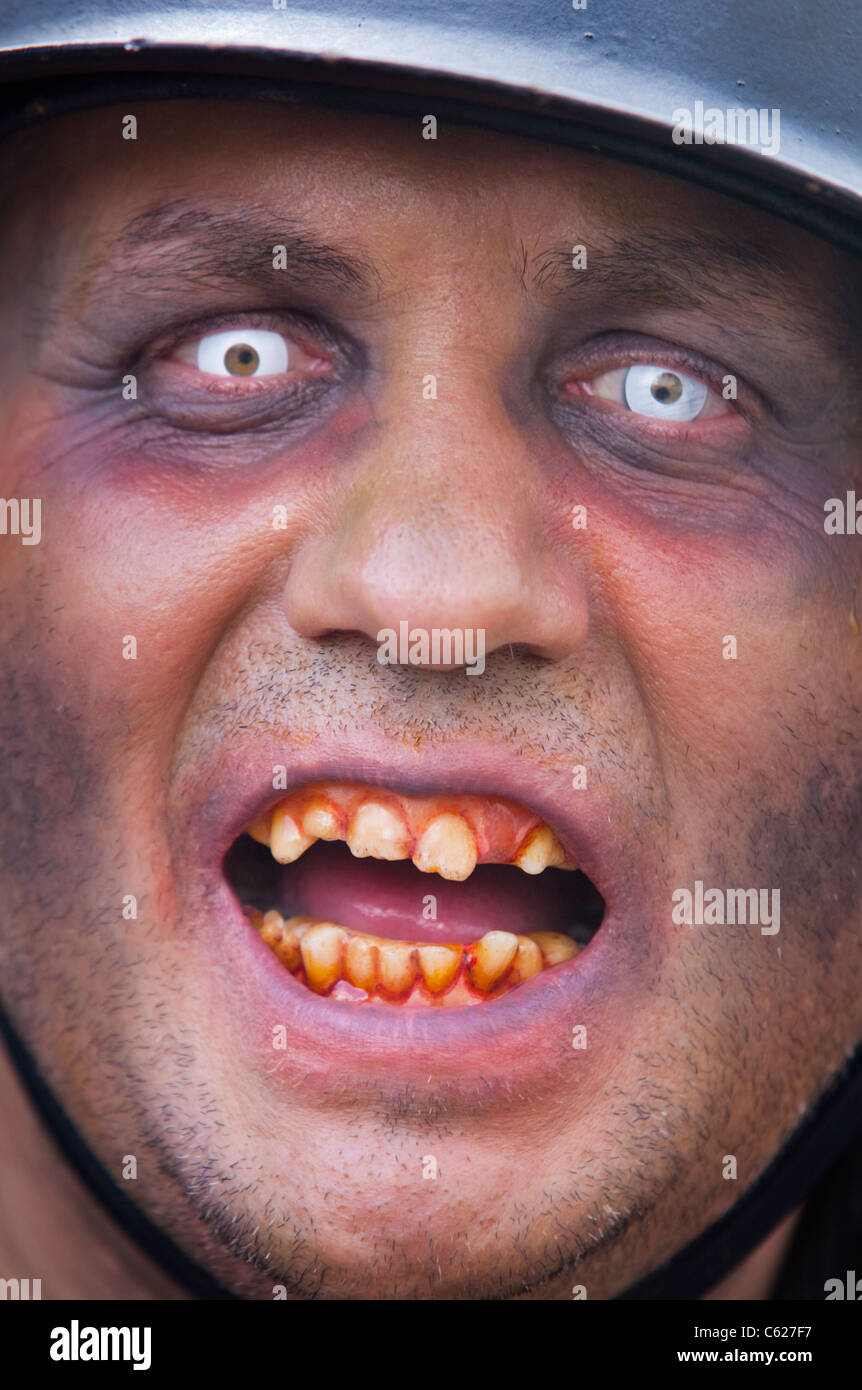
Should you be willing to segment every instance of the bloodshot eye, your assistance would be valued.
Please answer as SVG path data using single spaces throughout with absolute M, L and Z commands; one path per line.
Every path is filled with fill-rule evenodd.
M 627 369 L 623 382 L 623 392 L 626 405 L 630 410 L 656 418 L 691 421 L 701 416 L 710 390 L 704 383 L 668 368 L 639 364 Z
M 287 342 L 281 334 L 267 330 L 239 328 L 208 334 L 197 340 L 193 362 L 201 372 L 213 375 L 242 377 L 278 375 L 287 371 L 289 358 Z

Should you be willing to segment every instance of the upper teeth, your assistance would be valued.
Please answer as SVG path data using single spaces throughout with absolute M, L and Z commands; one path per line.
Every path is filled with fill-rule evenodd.
M 347 835 L 347 842 L 352 854 L 357 857 L 373 857 L 386 860 L 398 860 L 406 858 L 409 852 L 409 844 L 402 820 L 389 808 L 372 801 L 366 801 L 359 806 L 350 823 Z
M 291 814 L 288 806 L 282 804 L 275 809 L 271 821 L 269 843 L 273 857 L 280 862 L 285 864 L 295 861 L 318 837 L 307 835 Z
M 573 868 L 555 834 L 534 815 L 510 803 L 474 796 L 446 797 L 446 809 L 435 813 L 427 798 L 398 798 L 352 784 L 320 784 L 291 794 L 248 828 L 250 836 L 269 847 L 275 859 L 287 865 L 297 859 L 317 840 L 345 839 L 354 856 L 391 860 L 411 859 L 418 869 L 460 882 L 468 878 L 478 862 L 513 863 L 531 875 L 550 867 Z
M 559 867 L 565 864 L 565 853 L 562 846 L 547 825 L 539 825 L 530 835 L 522 847 L 515 861 L 527 874 L 538 874 L 548 867 Z
M 414 865 L 426 874 L 436 872 L 446 879 L 462 881 L 470 876 L 477 863 L 477 848 L 475 838 L 463 817 L 450 813 L 443 813 L 430 822 L 420 837 L 412 857 Z

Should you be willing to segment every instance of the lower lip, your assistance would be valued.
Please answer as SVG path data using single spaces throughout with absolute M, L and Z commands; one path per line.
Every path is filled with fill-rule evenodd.
M 281 1066 L 269 1068 L 272 1085 L 283 1084 L 288 1091 L 319 1092 L 331 1098 L 340 1089 L 346 1093 L 358 1077 L 391 1086 L 452 1081 L 479 1083 L 485 1101 L 510 1094 L 513 1081 L 540 1089 L 561 1087 L 560 1057 L 577 1060 L 572 1029 L 611 1007 L 610 978 L 614 971 L 615 923 L 607 918 L 592 942 L 573 961 L 549 968 L 488 1005 L 449 1009 L 376 1007 L 316 995 L 288 972 L 258 935 L 225 882 L 207 915 L 225 924 L 217 986 L 231 980 L 230 1009 L 242 1008 L 249 1023 L 242 1031 Z M 274 1028 L 283 1027 L 283 1050 L 273 1049 Z

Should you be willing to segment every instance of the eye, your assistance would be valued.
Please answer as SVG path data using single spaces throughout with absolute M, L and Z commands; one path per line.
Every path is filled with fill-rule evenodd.
M 623 381 L 623 393 L 626 405 L 630 410 L 657 418 L 688 421 L 696 419 L 702 412 L 708 396 L 708 389 L 705 384 L 671 369 L 642 364 L 637 364 L 627 369 Z
M 728 413 L 728 403 L 705 383 L 670 366 L 650 363 L 638 363 L 625 368 L 616 369 L 579 385 L 588 393 L 613 402 L 632 412 L 652 419 L 676 422 L 691 422 L 697 419 Z
M 208 334 L 190 343 L 177 355 L 196 366 L 201 372 L 212 375 L 237 377 L 268 376 L 283 374 L 289 369 L 289 355 L 287 341 L 281 334 L 273 331 L 243 327 Z

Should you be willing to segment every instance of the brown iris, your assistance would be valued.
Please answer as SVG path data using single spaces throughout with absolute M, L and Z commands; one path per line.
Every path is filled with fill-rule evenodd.
M 231 374 L 245 376 L 253 374 L 259 366 L 260 360 L 259 355 L 253 347 L 246 343 L 240 343 L 232 346 L 225 352 L 224 359 L 225 366 Z
M 666 371 L 659 374 L 652 383 L 650 388 L 651 394 L 657 401 L 663 404 L 673 403 L 681 396 L 683 387 L 681 379 L 674 373 Z

